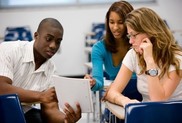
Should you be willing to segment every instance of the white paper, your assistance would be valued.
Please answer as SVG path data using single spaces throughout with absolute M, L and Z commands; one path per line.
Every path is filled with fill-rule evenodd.
M 88 79 L 71 78 L 58 76 L 53 76 L 53 80 L 57 96 L 59 102 L 59 106 L 62 110 L 65 106 L 64 105 L 66 102 L 70 104 L 73 108 L 75 111 L 76 109 L 76 102 L 80 102 L 79 103 L 81 107 L 82 113 L 88 113 L 93 112 L 93 103 L 91 94 L 90 83 Z

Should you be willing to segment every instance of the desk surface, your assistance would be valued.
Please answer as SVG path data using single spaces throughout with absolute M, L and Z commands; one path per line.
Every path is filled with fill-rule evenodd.
M 107 101 L 105 103 L 107 108 L 117 117 L 120 119 L 124 119 L 125 115 L 125 111 L 124 107 L 122 107 L 118 105 L 111 103 Z

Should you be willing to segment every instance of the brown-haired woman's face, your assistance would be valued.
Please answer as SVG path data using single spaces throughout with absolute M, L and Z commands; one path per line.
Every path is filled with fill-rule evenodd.
M 121 17 L 115 12 L 111 12 L 109 16 L 109 27 L 115 39 L 121 39 L 122 35 L 124 34 L 125 28 L 124 23 Z

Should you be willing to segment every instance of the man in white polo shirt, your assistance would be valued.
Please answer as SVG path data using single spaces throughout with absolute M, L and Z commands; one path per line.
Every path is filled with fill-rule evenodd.
M 59 110 L 56 96 L 55 89 L 51 86 L 52 80 L 51 82 L 51 77 L 55 72 L 55 68 L 54 64 L 49 60 L 58 50 L 60 46 L 63 36 L 63 28 L 59 21 L 53 18 L 44 18 L 40 23 L 37 30 L 34 34 L 34 41 L 29 42 L 27 41 L 22 41 L 4 42 L 0 44 L 0 94 L 4 94 L 17 93 L 23 105 L 24 113 L 25 111 L 25 116 L 27 123 L 74 123 L 78 121 L 81 117 L 81 109 L 79 104 L 77 104 L 77 109 L 75 112 L 69 104 L 65 104 L 66 108 L 62 110 L 64 110 L 65 114 Z M 41 107 L 41 110 L 34 108 L 30 105 L 35 103 L 40 103 Z

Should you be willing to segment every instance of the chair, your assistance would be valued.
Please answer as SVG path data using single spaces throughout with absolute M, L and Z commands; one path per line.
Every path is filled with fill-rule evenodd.
M 92 39 L 96 39 L 97 41 L 102 39 L 104 34 L 105 34 L 105 24 L 103 23 L 93 23 L 92 26 L 92 32 L 96 35 L 92 35 L 91 39 L 92 37 Z
M 125 106 L 125 123 L 182 123 L 182 100 L 177 100 L 179 101 L 160 102 L 151 102 L 135 103 L 129 104 Z
M 33 38 L 32 37 L 31 31 L 29 26 L 23 26 L 19 27 L 7 27 L 5 31 L 4 41 L 14 41 L 18 40 L 27 41 L 32 41 Z
M 0 123 L 26 123 L 24 116 L 24 115 L 19 99 L 17 95 L 18 94 L 7 94 L 5 95 L 0 95 Z

